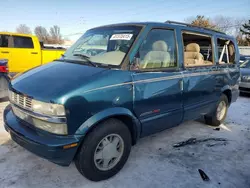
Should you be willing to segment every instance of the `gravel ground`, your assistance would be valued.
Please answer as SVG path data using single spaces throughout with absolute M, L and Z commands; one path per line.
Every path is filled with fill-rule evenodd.
M 93 188 L 102 187 L 146 187 L 150 188 L 163 187 L 176 187 L 195 188 L 220 187 L 229 188 L 233 187 L 244 188 L 250 188 L 250 97 L 240 97 L 237 102 L 231 106 L 226 121 L 221 127 L 220 131 L 213 130 L 213 128 L 205 125 L 201 122 L 190 121 L 179 126 L 142 139 L 133 147 L 128 161 L 120 173 L 108 180 L 96 183 L 88 180 L 80 175 L 73 164 L 68 167 L 61 167 L 38 157 L 22 148 L 10 140 L 9 136 L 4 130 L 2 120 L 2 114 L 0 121 L 0 187 L 15 188 L 13 187 L 24 188 L 45 187 L 49 188 L 80 187 L 89 187 Z M 184 141 L 191 138 L 196 138 L 198 141 L 194 144 L 176 148 L 172 146 L 180 141 Z M 209 177 L 211 181 L 203 181 L 198 173 L 198 169 L 202 169 Z M 4 108 L 9 102 L 2 102 L 0 105 L 0 113 L 2 113 Z M 208 138 L 221 138 L 221 140 L 203 140 Z

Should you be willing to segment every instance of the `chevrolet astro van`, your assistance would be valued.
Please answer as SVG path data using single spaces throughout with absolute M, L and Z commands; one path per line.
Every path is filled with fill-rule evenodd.
M 235 102 L 239 94 L 240 71 L 238 66 L 239 54 L 236 39 L 218 31 L 197 27 L 182 23 L 168 21 L 164 23 L 130 23 L 110 25 L 90 29 L 59 59 L 53 62 L 28 71 L 17 77 L 11 83 L 9 89 L 10 105 L 5 108 L 4 115 L 5 128 L 10 134 L 12 139 L 18 144 L 37 155 L 62 166 L 67 166 L 74 160 L 76 166 L 80 173 L 92 181 L 100 181 L 111 177 L 120 171 L 128 159 L 132 145 L 136 144 L 139 138 L 176 126 L 187 120 L 194 120 L 203 116 L 207 124 L 218 127 L 226 117 L 227 111 L 231 103 Z

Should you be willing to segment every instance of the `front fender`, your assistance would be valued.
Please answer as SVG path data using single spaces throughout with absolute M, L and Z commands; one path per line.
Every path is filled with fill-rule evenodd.
M 232 91 L 231 87 L 229 85 L 225 85 L 225 86 L 221 88 L 221 93 L 222 93 L 227 90 L 228 90 Z
M 133 131 L 135 131 L 136 135 L 135 133 L 136 140 L 138 139 L 141 132 L 141 125 L 139 121 L 133 114 L 130 110 L 122 107 L 115 107 L 113 108 L 109 108 L 97 113 L 84 122 L 77 130 L 75 134 L 78 135 L 85 135 L 89 129 L 103 120 L 108 118 L 116 116 L 123 115 L 130 117 L 133 121 Z

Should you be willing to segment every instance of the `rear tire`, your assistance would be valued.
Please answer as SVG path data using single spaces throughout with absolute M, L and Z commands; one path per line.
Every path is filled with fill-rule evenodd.
M 216 105 L 216 107 L 211 114 L 205 115 L 205 123 L 212 126 L 218 126 L 222 123 L 223 123 L 227 115 L 227 113 L 229 105 L 228 99 L 226 95 L 224 94 L 222 94 L 220 98 L 220 99 Z
M 119 172 L 122 168 L 126 162 L 129 156 L 131 148 L 131 135 L 129 130 L 124 123 L 117 119 L 109 119 L 99 124 L 87 135 L 78 151 L 75 161 L 75 164 L 79 172 L 88 179 L 94 181 L 99 181 L 107 179 L 113 176 Z

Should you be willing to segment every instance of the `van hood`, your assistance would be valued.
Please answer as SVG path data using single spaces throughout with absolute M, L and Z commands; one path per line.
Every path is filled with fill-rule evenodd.
M 95 78 L 100 76 L 105 72 L 109 72 L 109 69 L 93 67 L 81 64 L 72 63 L 55 61 L 55 62 L 44 65 L 28 71 L 14 79 L 11 83 L 12 89 L 16 91 L 26 95 L 45 102 L 53 102 L 61 95 L 77 88 L 89 82 Z
M 250 69 L 248 68 L 240 68 L 241 75 L 243 76 L 248 75 L 246 76 L 250 76 Z

